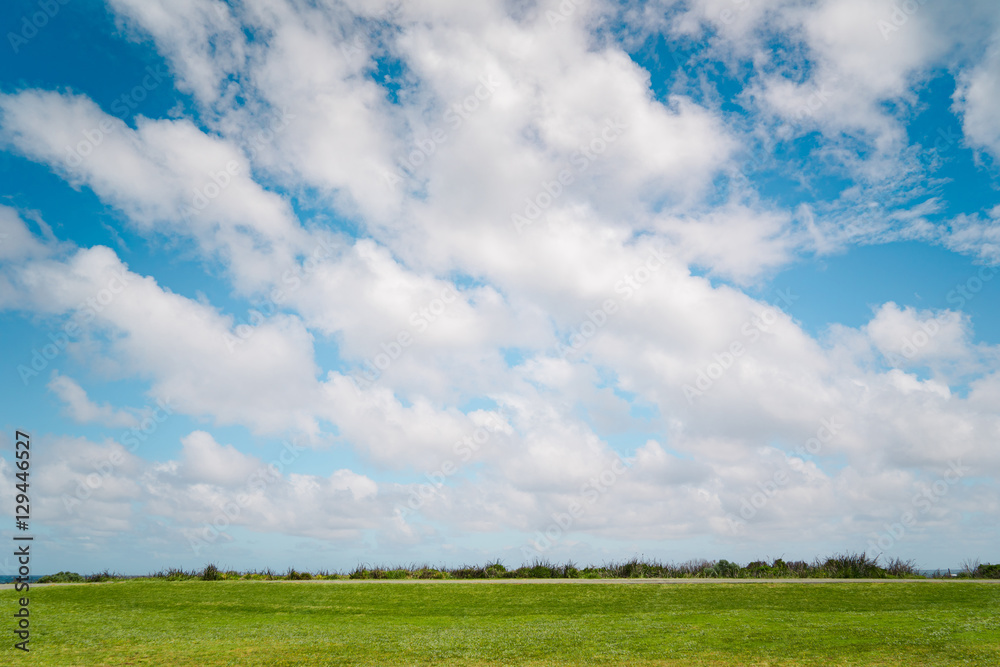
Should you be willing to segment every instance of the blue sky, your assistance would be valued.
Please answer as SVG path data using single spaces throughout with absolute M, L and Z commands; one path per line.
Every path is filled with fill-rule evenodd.
M 40 568 L 142 572 L 177 566 L 352 568 L 356 563 L 594 561 L 639 555 L 677 561 L 698 557 L 746 560 L 781 553 L 805 559 L 835 551 L 865 550 L 941 568 L 996 553 L 1000 337 L 1000 171 L 1000 13 L 989 3 L 969 0 L 961 13 L 923 4 L 899 15 L 889 3 L 695 0 L 636 3 L 532 2 L 514 14 L 500 1 L 461 7 L 429 0 L 398 7 L 285 1 L 269 5 L 124 0 L 51 6 L 18 0 L 0 11 L 0 312 L 5 369 L 1 485 L 13 494 L 12 434 L 27 429 L 37 443 L 32 465 L 33 530 L 45 539 Z M 559 521 L 575 500 L 586 509 L 567 526 Z

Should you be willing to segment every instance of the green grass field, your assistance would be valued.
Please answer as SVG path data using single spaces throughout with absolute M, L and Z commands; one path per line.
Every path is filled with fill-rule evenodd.
M 762 665 L 1000 665 L 1000 585 L 994 582 L 952 581 L 793 583 L 789 582 L 653 584 L 649 583 L 300 582 L 204 581 L 176 582 L 134 580 L 99 584 L 35 587 L 30 590 L 31 654 L 13 650 L 13 613 L 18 595 L 12 589 L 1 590 L 4 645 L 0 651 L 0 665 L 26 665 Z

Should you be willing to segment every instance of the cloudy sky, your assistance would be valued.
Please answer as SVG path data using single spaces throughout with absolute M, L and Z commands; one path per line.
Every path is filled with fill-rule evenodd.
M 928 569 L 997 558 L 1000 534 L 1000 10 L 994 1 L 768 0 L 476 0 L 245 0 L 20 0 L 3 4 L 0 52 L 0 325 L 3 361 L 0 479 L 7 535 L 13 529 L 14 429 L 32 433 L 31 504 L 37 571 L 110 569 L 139 573 L 171 566 L 350 568 L 359 563 L 469 563 L 501 558 L 509 567 L 538 558 L 591 564 L 614 558 L 807 559 L 846 549 L 913 559 Z

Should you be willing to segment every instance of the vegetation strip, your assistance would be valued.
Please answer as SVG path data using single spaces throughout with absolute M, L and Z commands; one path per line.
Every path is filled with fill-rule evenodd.
M 625 562 L 578 568 L 572 563 L 557 566 L 543 561 L 509 570 L 499 561 L 480 566 L 465 566 L 457 568 L 433 568 L 429 566 L 391 567 L 359 566 L 349 573 L 324 572 L 312 573 L 290 569 L 282 575 L 271 570 L 242 572 L 222 569 L 211 563 L 198 572 L 174 568 L 140 577 L 125 576 L 107 571 L 85 576 L 72 572 L 61 572 L 40 578 L 37 583 L 63 583 L 98 582 L 136 578 L 159 579 L 170 581 L 181 581 L 199 579 L 208 581 L 229 580 L 438 580 L 573 579 L 654 579 L 658 580 L 701 579 L 921 579 L 926 577 L 917 573 L 913 562 L 895 558 L 880 567 L 877 557 L 848 553 L 815 560 L 810 564 L 803 561 L 786 562 L 779 558 L 770 563 L 755 561 L 743 566 L 727 560 L 711 561 L 691 561 L 679 565 L 633 559 Z M 1000 579 L 1000 564 L 983 564 L 968 560 L 964 569 L 954 574 L 939 571 L 933 576 L 981 579 Z

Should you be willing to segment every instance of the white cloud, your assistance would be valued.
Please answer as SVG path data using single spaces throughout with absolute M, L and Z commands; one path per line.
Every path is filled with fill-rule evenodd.
M 261 467 L 261 461 L 245 455 L 230 445 L 219 445 L 209 433 L 202 431 L 195 431 L 182 439 L 182 457 L 178 472 L 184 479 L 194 483 L 202 482 L 224 486 L 234 486 L 247 483 L 248 478 Z
M 261 288 L 275 267 L 291 266 L 297 254 L 308 252 L 314 244 L 296 222 L 286 201 L 262 188 L 250 177 L 248 161 L 235 146 L 201 131 L 188 120 L 151 120 L 139 117 L 136 131 L 102 110 L 88 98 L 48 91 L 29 90 L 17 94 L 0 96 L 3 138 L 27 156 L 48 164 L 76 187 L 86 185 L 111 204 L 121 209 L 138 228 L 155 237 L 157 231 L 194 237 L 209 258 L 219 260 L 233 272 L 236 286 L 249 293 Z
M 657 226 L 666 235 L 676 239 L 677 253 L 690 264 L 708 268 L 714 274 L 740 281 L 752 281 L 766 272 L 786 265 L 801 242 L 792 231 L 791 216 L 783 212 L 754 210 L 745 206 L 732 206 L 724 208 L 720 207 L 703 216 L 693 216 L 687 219 L 673 219 L 660 221 Z
M 984 149 L 1000 160 L 1000 123 L 996 110 L 1000 104 L 1000 42 L 995 42 L 989 48 L 982 60 L 973 68 L 964 72 L 959 79 L 959 85 L 955 93 L 955 110 L 962 115 L 963 130 L 968 142 L 975 147 Z
M 223 86 L 222 81 L 241 70 L 247 49 L 244 36 L 230 6 L 218 0 L 182 0 L 178 2 L 111 0 L 109 4 L 116 14 L 132 31 L 132 36 L 137 42 L 149 34 L 164 48 L 184 56 L 171 61 L 181 90 L 191 91 L 200 102 L 210 105 L 224 97 L 231 99 L 236 90 L 234 86 Z
M 988 280 L 992 277 L 994 270 L 1000 263 L 1000 205 L 991 208 L 987 216 L 979 216 L 961 215 L 954 219 L 943 233 L 943 244 L 954 251 L 978 257 L 986 266 L 981 273 L 980 280 L 984 279 Z
M 296 317 L 276 316 L 257 327 L 253 336 L 231 350 L 226 337 L 233 336 L 232 321 L 213 308 L 162 289 L 154 279 L 131 273 L 110 249 L 99 246 L 78 251 L 63 261 L 51 260 L 28 263 L 7 278 L 15 288 L 19 306 L 71 319 L 81 329 L 82 341 L 70 344 L 71 349 L 86 349 L 92 364 L 103 358 L 114 359 L 121 372 L 152 378 L 151 394 L 175 400 L 179 412 L 208 416 L 225 423 L 246 423 L 269 433 L 289 428 L 316 433 L 315 413 L 319 394 L 311 337 Z
M 83 439 L 59 438 L 52 441 L 48 465 L 32 479 L 38 493 L 36 519 L 61 528 L 59 544 L 71 544 L 95 540 L 99 544 L 117 533 L 142 531 L 144 523 L 155 517 L 169 520 L 172 525 L 163 527 L 176 542 L 173 556 L 190 557 L 189 537 L 204 551 L 212 552 L 228 540 L 204 528 L 213 526 L 226 504 L 239 502 L 242 511 L 232 519 L 236 526 L 249 526 L 256 530 L 306 536 L 340 537 L 384 524 L 392 506 L 378 499 L 378 486 L 367 476 L 340 468 L 328 477 L 270 472 L 266 462 L 243 454 L 230 445 L 219 445 L 208 432 L 196 431 L 182 439 L 181 460 L 155 464 L 137 457 L 119 443 L 109 442 L 98 444 Z M 0 470 L 10 465 L 0 459 Z M 303 512 L 303 507 L 317 510 Z
M 875 345 L 891 364 L 905 366 L 929 366 L 941 372 L 947 366 L 971 366 L 976 352 L 972 344 L 968 317 L 959 312 L 947 311 L 936 313 L 929 311 L 919 312 L 911 307 L 900 308 L 897 304 L 890 302 L 881 306 L 866 327 L 867 332 Z
M 137 425 L 140 421 L 135 413 L 124 410 L 117 410 L 108 403 L 97 404 L 89 399 L 85 390 L 71 378 L 54 372 L 47 387 L 64 402 L 66 411 L 76 421 L 82 423 L 96 422 L 111 427 L 128 427 Z
M 46 242 L 41 241 L 29 228 L 27 223 L 17 211 L 7 206 L 0 206 L 0 260 L 7 262 L 17 262 L 47 256 L 51 251 L 49 244 L 53 241 L 51 231 L 40 218 L 33 219 L 46 237 Z

